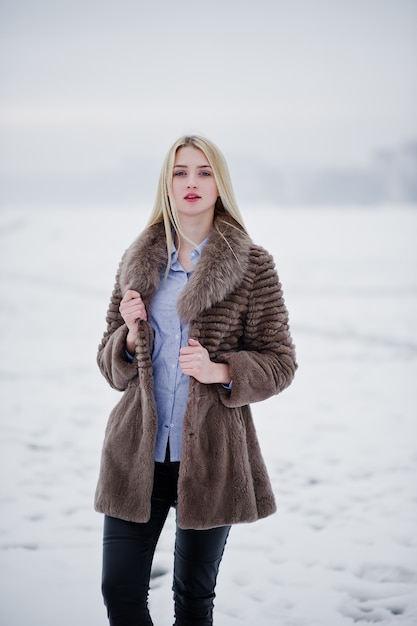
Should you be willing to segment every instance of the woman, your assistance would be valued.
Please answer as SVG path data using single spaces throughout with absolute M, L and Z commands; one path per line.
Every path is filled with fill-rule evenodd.
M 297 365 L 288 325 L 288 316 L 272 257 L 250 239 L 235 201 L 226 163 L 218 149 L 204 137 L 182 137 L 171 147 L 162 168 L 154 210 L 146 229 L 127 250 L 120 265 L 107 315 L 107 328 L 99 347 L 97 363 L 111 386 L 124 394 L 110 415 L 105 437 L 95 503 L 97 510 L 104 513 L 103 593 L 111 626 L 139 626 L 152 624 L 147 604 L 151 567 L 156 545 L 171 505 L 176 508 L 177 522 L 174 565 L 175 626 L 211 626 L 217 573 L 231 524 L 261 519 L 275 512 L 274 497 L 256 436 L 249 404 L 277 394 L 291 383 Z

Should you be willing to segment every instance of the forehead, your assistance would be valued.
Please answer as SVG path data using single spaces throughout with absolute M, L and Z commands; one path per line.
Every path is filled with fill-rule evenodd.
M 174 166 L 175 165 L 179 164 L 184 165 L 209 165 L 207 158 L 203 152 L 199 149 L 192 146 L 183 146 L 176 151 Z

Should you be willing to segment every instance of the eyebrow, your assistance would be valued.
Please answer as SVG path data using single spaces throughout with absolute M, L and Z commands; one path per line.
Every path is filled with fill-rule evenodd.
M 208 168 L 212 169 L 210 165 L 201 165 L 196 167 L 198 168 L 196 169 Z M 175 167 L 173 168 L 188 168 L 188 166 L 186 165 L 182 165 L 178 164 L 173 166 Z

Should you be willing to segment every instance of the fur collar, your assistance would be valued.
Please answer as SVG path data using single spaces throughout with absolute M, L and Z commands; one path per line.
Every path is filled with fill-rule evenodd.
M 230 215 L 216 214 L 213 228 L 193 275 L 181 294 L 178 303 L 178 311 L 184 322 L 189 323 L 201 313 L 222 301 L 228 293 L 232 292 L 242 280 L 248 264 L 248 258 L 251 241 L 248 235 L 243 232 L 240 227 Z M 149 300 L 158 286 L 167 261 L 166 241 L 164 226 L 162 222 L 149 227 L 137 238 L 126 252 L 122 262 L 120 277 L 120 285 L 123 293 L 127 283 L 140 293 L 145 301 Z

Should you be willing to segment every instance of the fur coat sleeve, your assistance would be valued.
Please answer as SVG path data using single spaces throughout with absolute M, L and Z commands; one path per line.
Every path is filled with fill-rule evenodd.
M 272 256 L 260 247 L 253 247 L 251 253 L 253 260 L 251 264 L 250 289 L 244 329 L 239 350 L 226 352 L 218 358 L 228 363 L 233 383 L 231 393 L 221 393 L 222 403 L 229 407 L 242 406 L 263 400 L 282 391 L 291 383 L 296 369 L 295 352 L 289 331 L 288 312 L 286 308 L 281 287 Z

